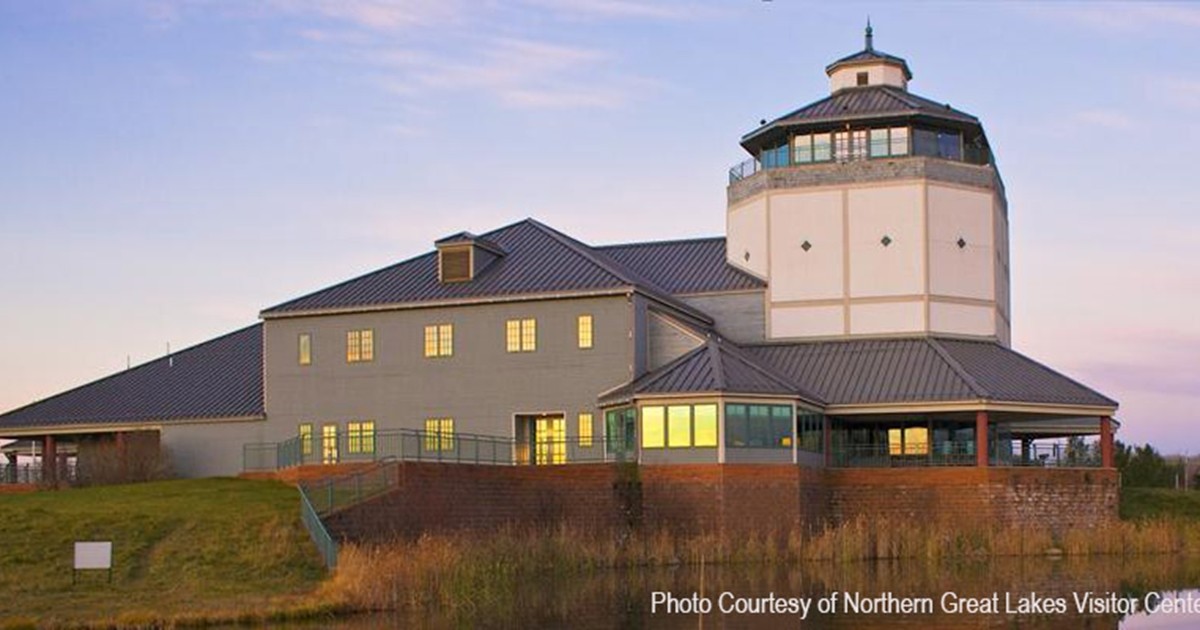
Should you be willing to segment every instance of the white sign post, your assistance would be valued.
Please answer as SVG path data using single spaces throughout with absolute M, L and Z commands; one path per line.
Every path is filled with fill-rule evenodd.
M 77 575 L 80 570 L 108 570 L 108 582 L 112 582 L 112 541 L 94 541 L 92 542 L 75 542 L 74 551 L 74 561 L 73 584 L 76 583 Z

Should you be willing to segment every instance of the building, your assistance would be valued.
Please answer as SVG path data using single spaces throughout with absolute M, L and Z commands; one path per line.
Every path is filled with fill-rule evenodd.
M 1115 401 L 1010 348 L 1008 210 L 1003 184 L 979 118 L 909 91 L 912 74 L 906 60 L 875 50 L 869 26 L 863 50 L 829 64 L 830 95 L 755 128 L 740 140 L 750 158 L 729 171 L 726 237 L 593 246 L 529 219 L 478 235 L 466 231 L 437 240 L 428 253 L 263 310 L 260 323 L 1 415 L 0 437 L 36 440 L 46 476 L 65 474 L 66 442 L 81 461 L 73 468 L 85 476 L 87 452 L 104 452 L 123 462 L 152 444 L 161 445 L 177 475 L 220 475 L 303 464 L 369 461 L 385 457 L 540 465 L 624 460 L 650 464 L 794 463 L 812 468 L 1091 465 L 1111 468 Z M 1099 436 L 1099 452 L 1061 444 L 1073 436 Z

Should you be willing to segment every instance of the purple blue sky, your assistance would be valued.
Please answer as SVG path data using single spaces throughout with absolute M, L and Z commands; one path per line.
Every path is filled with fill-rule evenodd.
M 0 0 L 0 410 L 13 408 L 157 356 L 254 322 L 263 307 L 425 251 L 436 238 L 459 230 L 485 231 L 530 215 L 591 243 L 722 234 L 726 167 L 744 158 L 736 140 L 758 123 L 828 94 L 824 65 L 861 48 L 864 17 L 873 18 L 877 48 L 906 58 L 915 74 L 911 90 L 981 116 L 997 155 L 1010 199 L 1015 347 L 1121 400 L 1122 440 L 1154 443 L 1167 452 L 1200 451 L 1200 252 L 1196 142 L 1200 126 L 1200 6 L 1186 3 L 807 3 L 788 0 L 445 0 L 89 1 L 48 3 Z

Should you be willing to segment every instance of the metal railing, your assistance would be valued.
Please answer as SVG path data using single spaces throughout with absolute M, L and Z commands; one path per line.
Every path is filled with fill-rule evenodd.
M 976 462 L 974 451 L 966 445 L 946 445 L 950 448 L 909 449 L 908 453 L 885 444 L 877 445 L 845 445 L 834 447 L 831 453 L 832 466 L 844 468 L 908 467 L 973 466 Z
M 301 499 L 301 518 L 303 524 L 317 548 L 327 568 L 333 570 L 337 564 L 338 546 L 328 532 L 325 526 L 308 497 L 303 487 L 299 487 L 299 492 Z
M 735 165 L 729 169 L 729 183 L 731 184 L 751 176 L 763 169 L 760 160 L 754 158 L 750 158 Z
M 45 472 L 41 464 L 6 464 L 0 467 L 0 484 L 30 484 L 34 485 L 41 484 L 45 481 Z M 78 480 L 77 469 L 73 462 L 63 466 L 59 466 L 57 473 L 57 478 L 60 483 L 75 484 Z
M 243 470 L 247 472 L 270 471 L 302 465 L 350 463 L 387 460 L 489 465 L 546 465 L 627 461 L 632 455 L 624 438 L 607 439 L 601 435 L 585 441 L 575 438 L 531 442 L 512 438 L 466 433 L 445 433 L 408 429 L 393 429 L 358 435 L 339 434 L 335 437 L 314 436 L 307 439 L 296 437 L 277 443 L 252 443 L 243 445 Z
M 1059 467 L 1082 468 L 1097 468 L 1102 466 L 1102 460 L 1098 449 L 1085 446 L 1081 447 L 1069 444 L 1055 443 L 1053 444 L 1035 444 L 1027 447 L 1023 450 L 1014 446 L 1012 452 L 1004 454 L 1000 459 L 1002 465 L 1020 467 Z

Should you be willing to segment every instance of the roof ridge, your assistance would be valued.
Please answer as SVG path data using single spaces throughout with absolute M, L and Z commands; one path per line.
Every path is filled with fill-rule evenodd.
M 725 236 L 705 236 L 701 237 L 689 237 L 674 239 L 668 239 L 645 241 L 639 241 L 589 246 L 595 249 L 604 249 L 627 248 L 677 244 L 692 243 L 710 241 L 723 241 L 727 240 Z
M 531 218 L 526 221 L 541 231 L 619 280 L 641 290 L 651 297 L 678 310 L 709 324 L 713 322 L 711 316 L 673 297 L 671 293 L 621 264 L 589 245 Z
M 726 343 L 721 346 L 735 359 L 750 368 L 773 380 L 778 384 L 794 390 L 798 397 L 802 398 L 809 402 L 818 403 L 821 407 L 827 403 L 823 398 L 777 371 L 772 367 L 761 364 L 755 357 L 748 355 L 738 344 Z
M 991 398 L 991 394 L 977 382 L 971 374 L 942 346 L 937 338 L 933 337 L 925 337 L 926 342 L 976 394 L 982 398 Z
M 721 355 L 722 349 L 719 341 L 711 336 L 706 340 L 705 345 L 710 355 L 710 362 L 712 363 L 718 391 L 725 391 L 727 384 L 724 371 L 723 361 Z
M 31 402 L 0 414 L 0 426 L 6 417 L 47 402 L 58 399 L 86 388 L 135 372 L 143 370 L 166 359 L 175 359 L 180 355 L 234 336 L 262 326 L 263 322 L 257 322 L 204 341 L 199 342 L 160 357 L 155 358 L 101 377 L 61 392 Z

